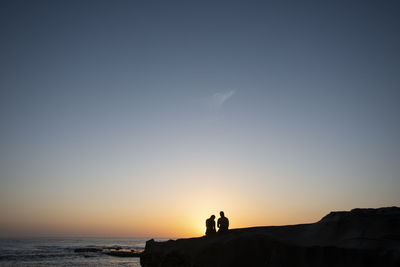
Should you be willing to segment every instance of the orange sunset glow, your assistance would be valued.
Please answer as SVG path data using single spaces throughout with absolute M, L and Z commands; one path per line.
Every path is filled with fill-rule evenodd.
M 393 2 L 377 3 L 351 1 L 303 3 L 292 1 L 158 1 L 42 1 L 6 1 L 0 2 L 0 123 L 0 238 L 44 237 L 171 238 L 204 236 L 206 229 L 206 219 L 223 211 L 229 220 L 229 229 L 257 226 L 286 225 L 316 222 L 331 211 L 384 207 L 400 205 L 400 139 L 399 6 Z

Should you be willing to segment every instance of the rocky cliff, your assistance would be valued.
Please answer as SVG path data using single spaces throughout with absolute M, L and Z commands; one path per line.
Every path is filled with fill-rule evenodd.
M 348 212 L 332 212 L 316 223 L 298 225 L 244 228 L 230 230 L 227 234 L 206 237 L 172 240 L 164 242 L 147 241 L 145 250 L 141 255 L 141 266 L 146 267 L 205 267 L 266 266 L 270 267 L 293 266 L 329 266 L 336 267 L 353 266 L 400 267 L 400 208 L 390 207 L 391 208 L 367 209 L 355 209 Z

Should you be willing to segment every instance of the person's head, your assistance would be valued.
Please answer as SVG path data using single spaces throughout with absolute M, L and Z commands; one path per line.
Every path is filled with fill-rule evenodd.
M 224 212 L 222 211 L 220 211 L 220 216 L 223 217 L 224 217 Z
M 210 218 L 214 220 L 215 219 L 215 215 L 211 215 L 211 217 Z

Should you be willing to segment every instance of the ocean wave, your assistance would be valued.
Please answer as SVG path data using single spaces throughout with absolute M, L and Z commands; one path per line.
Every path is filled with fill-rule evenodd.
M 19 254 L 4 254 L 0 255 L 0 261 L 6 261 L 35 260 L 43 259 L 48 258 L 60 258 L 71 257 L 75 256 L 74 254 L 70 253 L 37 253 L 27 254 L 23 254 L 17 253 Z

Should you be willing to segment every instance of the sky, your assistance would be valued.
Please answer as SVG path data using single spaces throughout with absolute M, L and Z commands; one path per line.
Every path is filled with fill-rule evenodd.
M 223 210 L 230 220 L 231 228 L 316 222 L 331 211 L 400 205 L 400 33 L 400 5 L 398 1 L 89 1 L 6 1 L 0 3 L 0 236 L 190 237 L 204 235 L 206 218 Z

